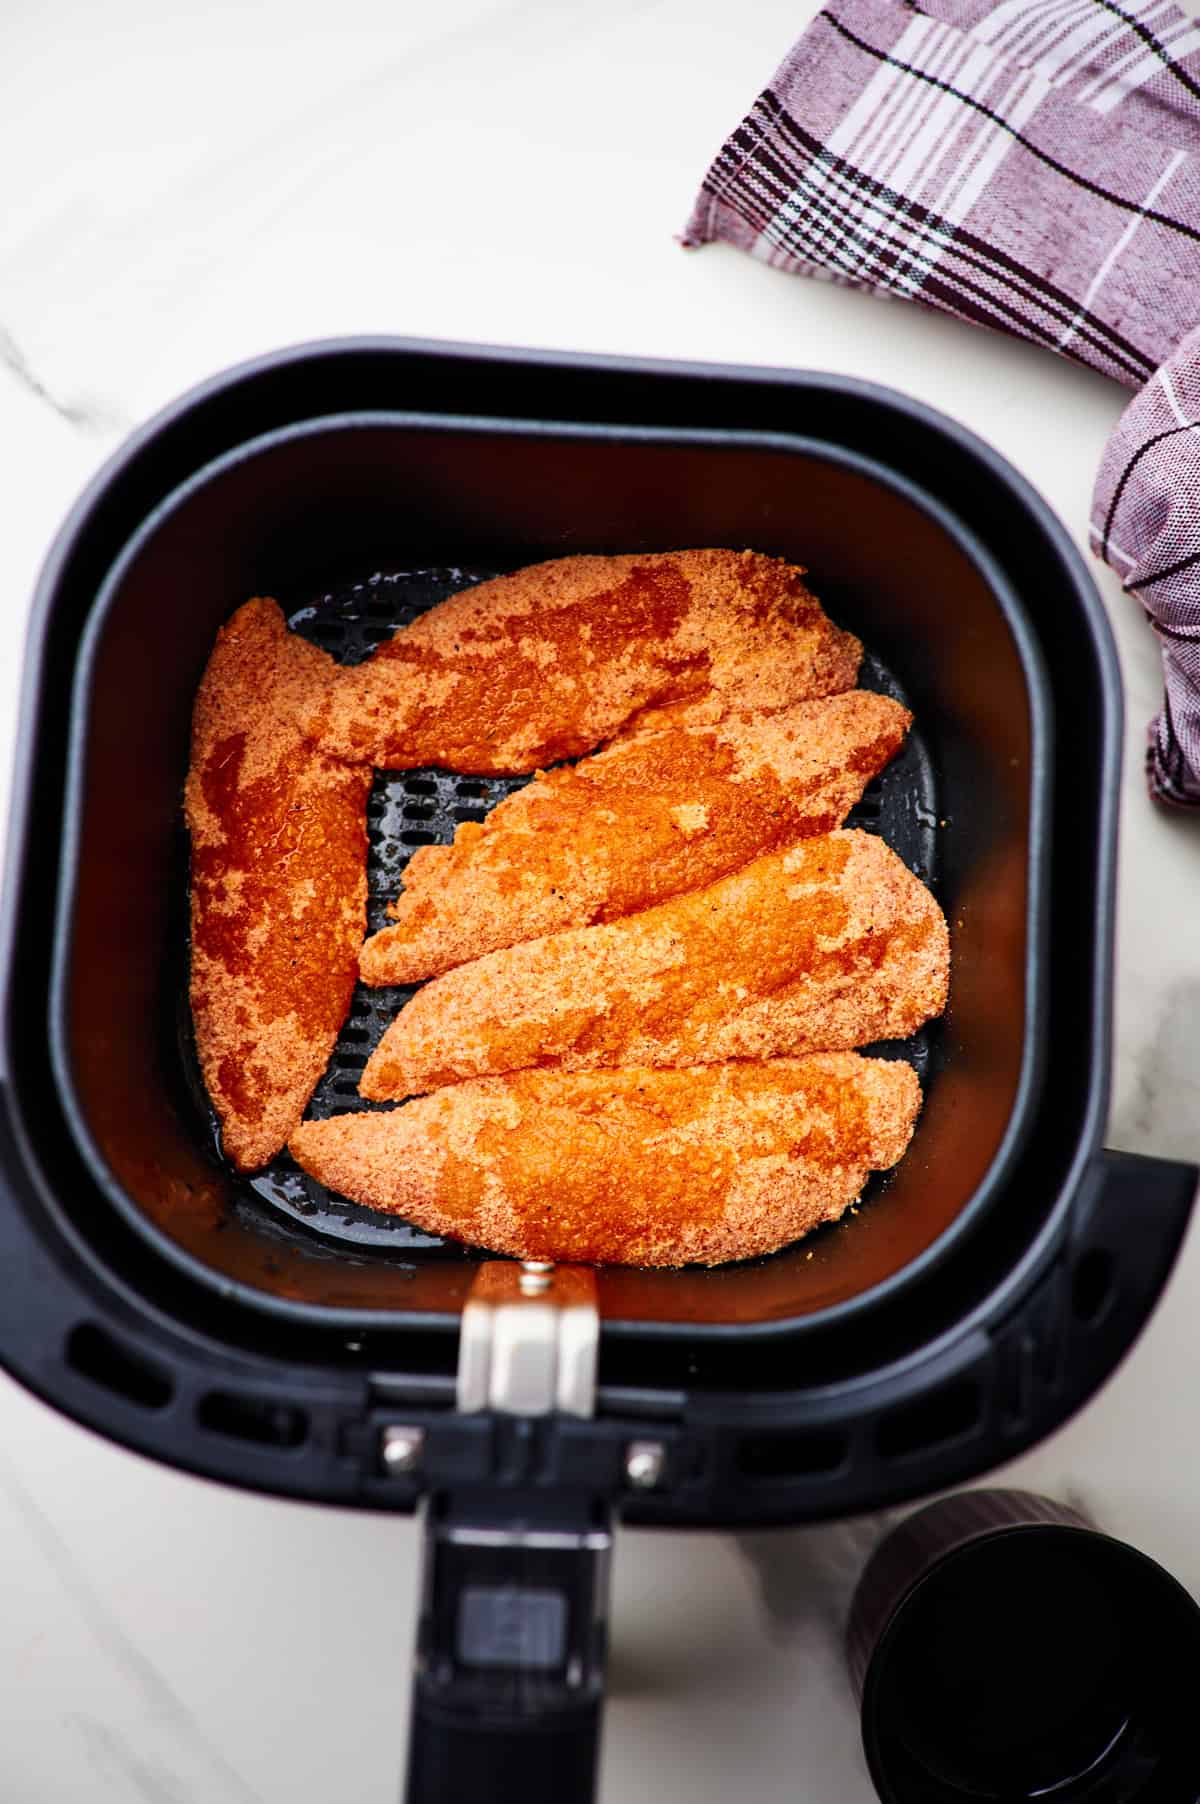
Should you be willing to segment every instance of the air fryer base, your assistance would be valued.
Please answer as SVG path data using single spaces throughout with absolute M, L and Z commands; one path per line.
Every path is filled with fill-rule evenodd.
M 6 893 L 4 1066 L 0 1076 L 0 1262 L 6 1275 L 0 1361 L 36 1393 L 111 1438 L 184 1470 L 281 1495 L 410 1511 L 425 1491 L 547 1488 L 611 1500 L 631 1522 L 705 1526 L 794 1522 L 847 1515 L 968 1479 L 1026 1448 L 1068 1417 L 1107 1377 L 1149 1316 L 1177 1252 L 1196 1192 L 1193 1168 L 1099 1151 L 1106 1106 L 1119 687 L 1104 611 L 1062 530 L 1020 478 L 966 432 L 909 401 L 836 378 L 368 341 L 284 352 L 221 378 L 150 424 L 99 477 L 64 529 L 44 572 L 33 622 Z M 282 1313 L 250 1319 L 238 1298 L 190 1283 L 111 1210 L 66 1132 L 40 1031 L 52 959 L 57 872 L 45 829 L 63 810 L 67 689 L 81 623 L 112 561 L 145 514 L 196 466 L 269 429 L 336 410 L 393 406 L 507 419 L 569 418 L 601 432 L 607 424 L 792 432 L 797 420 L 891 462 L 1006 557 L 1026 590 L 1048 598 L 1035 623 L 1057 711 L 1056 793 L 1066 798 L 1049 845 L 1051 913 L 1043 966 L 1046 1044 L 1061 1049 L 1010 1186 L 1039 1203 L 1036 1233 L 993 1209 L 974 1237 L 892 1301 L 789 1345 L 735 1323 L 697 1338 L 644 1325 L 602 1340 L 596 1419 L 524 1422 L 454 1411 L 455 1332 L 444 1323 L 331 1325 Z M 651 1492 L 627 1488 L 624 1450 L 649 1434 L 665 1449 L 662 1482 Z M 425 1430 L 421 1462 L 402 1474 L 384 1468 L 380 1434 L 399 1422 Z

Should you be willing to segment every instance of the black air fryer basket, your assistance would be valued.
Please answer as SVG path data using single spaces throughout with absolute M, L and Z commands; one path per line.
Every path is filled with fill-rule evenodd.
M 83 496 L 49 556 L 33 615 L 6 894 L 0 1156 L 0 1240 L 6 1275 L 0 1355 L 14 1375 L 75 1418 L 172 1465 L 284 1495 L 408 1511 L 426 1499 L 432 1555 L 419 1642 L 411 1799 L 588 1796 L 602 1684 L 604 1579 L 610 1514 L 660 1526 L 782 1523 L 845 1515 L 964 1480 L 1019 1452 L 1065 1419 L 1109 1374 L 1152 1310 L 1185 1230 L 1197 1179 L 1189 1166 L 1104 1152 L 1120 698 L 1112 643 L 1097 595 L 1061 528 L 1012 470 L 968 433 L 902 397 L 834 378 L 357 340 L 290 351 L 244 367 L 193 393 L 134 438 Z M 802 562 L 832 617 L 865 640 L 864 682 L 906 700 L 917 719 L 908 747 L 865 796 L 851 823 L 881 834 L 935 890 L 952 926 L 951 1002 L 945 1021 L 886 1053 L 916 1062 L 927 1096 L 909 1155 L 845 1221 L 774 1257 L 713 1271 L 526 1274 L 329 1197 L 284 1158 L 249 1180 L 223 1164 L 196 1066 L 186 1002 L 187 849 L 179 818 L 192 698 L 218 626 L 250 594 L 275 594 L 297 629 L 349 660 L 464 582 L 548 556 L 743 545 Z M 484 812 L 511 784 L 421 772 L 379 774 L 371 799 L 373 927 L 411 849 Z M 360 992 L 313 1111 L 361 1107 L 356 1074 L 405 992 Z M 532 1389 L 507 1384 L 504 1345 L 533 1360 Z

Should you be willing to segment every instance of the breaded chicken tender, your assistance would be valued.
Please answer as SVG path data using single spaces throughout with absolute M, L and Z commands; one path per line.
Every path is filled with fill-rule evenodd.
M 769 710 L 853 687 L 861 655 L 861 643 L 833 626 L 792 565 L 761 554 L 715 549 L 614 557 L 576 556 L 535 565 L 460 592 L 398 631 L 363 663 L 340 671 L 303 712 L 304 730 L 331 755 L 397 770 L 432 765 L 467 773 L 521 773 L 593 750 L 644 708 L 712 693 L 741 708 Z
M 547 773 L 494 808 L 484 823 L 460 825 L 452 845 L 418 849 L 403 872 L 404 892 L 390 910 L 397 923 L 372 936 L 361 950 L 360 974 L 370 984 L 412 984 L 495 949 L 568 928 L 618 918 L 717 879 L 770 849 L 836 828 L 900 745 L 912 719 L 907 710 L 884 696 L 855 690 L 827 699 L 796 703 L 772 715 L 716 714 L 709 704 L 681 704 L 646 714 L 602 753 Z
M 299 1164 L 326 1187 L 366 1206 L 402 1215 L 423 1229 L 516 1257 L 642 1265 L 714 1264 L 768 1253 L 837 1218 L 859 1195 L 868 1172 L 893 1166 L 907 1148 L 921 1097 L 916 1075 L 908 1064 L 837 1053 L 675 1070 L 620 1069 L 586 1073 L 535 1071 L 462 1083 L 389 1112 L 353 1113 L 300 1125 L 289 1146 Z
M 850 1048 L 909 1034 L 945 1007 L 949 960 L 946 921 L 931 894 L 883 842 L 865 833 L 840 830 L 761 857 L 729 877 L 618 921 L 554 934 L 489 954 L 433 980 L 416 994 L 391 1023 L 367 1065 L 359 1088 L 366 1098 L 395 1101 L 468 1078 L 536 1067 L 575 1070 L 629 1066 L 683 1066 Z
M 368 768 L 340 764 L 307 742 L 296 723 L 299 710 L 327 683 L 332 660 L 289 631 L 274 601 L 249 600 L 220 631 L 195 701 L 185 812 L 191 835 L 191 1005 L 201 1071 L 219 1118 L 224 1152 L 239 1169 L 254 1169 L 275 1156 L 296 1126 L 331 1053 L 350 1003 L 365 926 Z

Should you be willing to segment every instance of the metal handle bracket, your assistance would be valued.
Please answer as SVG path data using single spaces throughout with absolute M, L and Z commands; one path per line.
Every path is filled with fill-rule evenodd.
M 469 1413 L 491 1409 L 510 1416 L 539 1417 L 556 1412 L 589 1419 L 594 1414 L 599 1330 L 595 1274 L 587 1267 L 554 1267 L 545 1263 L 492 1261 L 482 1264 L 462 1313 L 456 1399 L 458 1410 Z

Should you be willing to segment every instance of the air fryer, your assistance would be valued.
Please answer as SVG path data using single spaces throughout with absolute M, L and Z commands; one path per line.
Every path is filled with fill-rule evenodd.
M 1100 1151 L 1107 1096 L 1119 685 L 1104 611 L 1063 530 L 1011 468 L 959 427 L 900 397 L 841 379 L 367 341 L 302 348 L 251 364 L 186 397 L 133 440 L 85 494 L 50 554 L 32 624 L 6 901 L 0 1231 L 10 1281 L 0 1352 L 10 1371 L 74 1417 L 174 1465 L 280 1494 L 427 1514 L 430 1555 L 418 1650 L 409 1798 L 492 1799 L 589 1796 L 602 1695 L 606 1561 L 612 1515 L 663 1526 L 797 1522 L 861 1511 L 970 1477 L 1027 1447 L 1078 1408 L 1131 1345 L 1170 1271 L 1196 1188 L 1191 1167 Z M 250 594 L 276 595 L 297 629 L 349 660 L 464 581 L 570 552 L 658 551 L 694 545 L 750 546 L 803 564 L 832 617 L 865 641 L 864 682 L 904 699 L 917 721 L 905 750 L 866 794 L 850 823 L 881 834 L 936 892 L 952 927 L 951 1001 L 945 1020 L 882 1052 L 916 1063 L 926 1096 L 910 1152 L 845 1221 L 774 1257 L 714 1270 L 527 1273 L 327 1196 L 283 1157 L 248 1179 L 225 1164 L 195 1064 L 186 999 L 187 848 L 179 817 L 191 702 L 218 625 Z M 507 784 L 412 771 L 378 774 L 372 794 L 371 926 L 379 925 L 407 851 L 489 806 Z M 404 992 L 359 992 L 312 1111 L 357 1108 L 356 1074 Z M 544 1364 L 523 1394 L 498 1379 L 505 1335 Z

